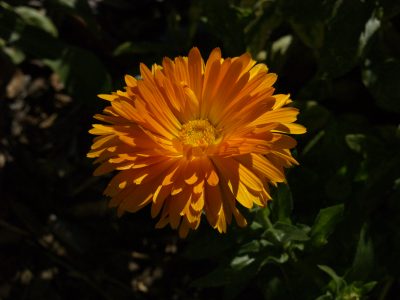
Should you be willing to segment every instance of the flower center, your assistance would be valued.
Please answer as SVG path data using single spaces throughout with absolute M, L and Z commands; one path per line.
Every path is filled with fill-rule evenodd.
M 208 120 L 193 120 L 183 125 L 183 126 L 180 132 L 180 139 L 184 145 L 189 145 L 193 147 L 205 147 L 211 144 L 215 143 L 217 132 L 213 125 L 210 124 Z

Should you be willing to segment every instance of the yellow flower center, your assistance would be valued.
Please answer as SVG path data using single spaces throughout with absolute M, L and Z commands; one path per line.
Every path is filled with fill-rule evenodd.
M 183 125 L 183 126 L 180 132 L 180 139 L 184 145 L 188 145 L 194 147 L 205 147 L 211 144 L 215 144 L 216 136 L 217 132 L 213 125 L 210 124 L 208 120 L 193 120 Z

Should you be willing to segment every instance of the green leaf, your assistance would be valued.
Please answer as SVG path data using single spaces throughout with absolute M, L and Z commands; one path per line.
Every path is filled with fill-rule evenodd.
M 22 6 L 15 8 L 0 2 L 0 6 L 4 9 L 0 15 L 0 34 L 7 43 L 8 48 L 13 50 L 9 51 L 13 61 L 21 62 L 25 56 L 26 53 L 36 58 L 55 58 L 59 56 L 65 43 L 55 37 L 58 35 L 57 30 L 52 21 L 43 14 L 36 10 L 31 8 Z M 22 52 L 23 55 L 19 55 L 15 56 L 16 52 Z
M 62 53 L 61 59 L 53 61 L 47 60 L 46 63 L 59 75 L 61 80 L 65 86 L 68 93 L 83 100 L 88 101 L 95 98 L 97 94 L 111 90 L 111 80 L 107 71 L 99 59 L 92 53 L 80 48 L 74 47 L 67 47 Z
M 302 1 L 278 1 L 278 11 L 287 19 L 288 19 L 294 31 L 303 43 L 308 47 L 315 49 L 319 49 L 323 45 L 325 28 L 324 23 L 326 19 L 330 14 L 333 5 L 332 1 L 323 1 L 306 0 Z
M 284 36 L 279 38 L 272 43 L 270 51 L 268 55 L 268 66 L 272 69 L 277 70 L 281 70 L 285 63 L 286 63 L 288 56 L 289 50 L 292 46 L 294 41 L 293 35 L 286 35 Z
M 279 257 L 270 255 L 266 257 L 266 258 L 262 260 L 261 265 L 262 266 L 269 264 L 282 264 L 286 263 L 289 259 L 289 255 L 286 253 L 282 253 Z
M 283 223 L 278 223 L 274 224 L 274 230 L 278 231 L 280 233 L 281 239 L 280 239 L 283 244 L 294 241 L 306 241 L 310 239 L 306 231 L 306 228 L 300 228 L 296 226 Z
M 259 270 L 260 266 L 260 262 L 256 260 L 250 258 L 246 261 L 241 263 L 240 269 L 236 269 L 234 273 L 231 274 L 229 282 L 225 287 L 224 292 L 224 299 L 230 300 L 235 298 L 247 287 L 249 283 L 257 274 Z
M 356 299 L 365 299 L 365 298 L 372 288 L 375 286 L 376 282 L 370 282 L 363 284 L 364 283 L 360 281 L 356 281 L 349 284 L 347 284 L 342 290 L 337 293 L 336 298 L 337 299 L 351 300 Z
M 19 49 L 15 47 L 5 47 L 1 49 L 10 57 L 10 58 L 15 65 L 17 65 L 24 61 L 25 57 L 26 57 L 24 52 Z
M 113 56 L 118 56 L 126 54 L 141 54 L 158 53 L 167 51 L 168 47 L 168 45 L 163 44 L 159 43 L 147 42 L 134 43 L 129 41 L 123 43 L 116 47 L 116 48 L 113 52 Z
M 317 102 L 313 101 L 308 101 L 305 108 L 302 111 L 300 115 L 300 123 L 304 124 L 309 132 L 314 132 L 320 130 L 325 127 L 329 120 L 331 114 L 326 108 L 322 106 L 317 104 Z
M 333 269 L 325 265 L 318 265 L 318 268 L 325 272 L 327 274 L 336 282 L 340 282 L 342 280 L 341 277 L 339 277 Z
M 324 38 L 324 24 L 320 21 L 316 21 L 318 22 L 311 23 L 307 22 L 303 23 L 303 22 L 300 23 L 292 22 L 292 26 L 295 31 L 305 45 L 311 48 L 313 48 L 318 49 L 322 47 Z
M 252 241 L 247 243 L 240 247 L 240 249 L 238 252 L 239 255 L 251 253 L 257 253 L 261 251 L 262 249 L 268 245 L 272 245 L 272 243 L 271 243 L 266 240 L 254 240 Z
M 12 44 L 16 47 L 19 48 L 26 53 L 36 58 L 56 59 L 59 58 L 65 46 L 64 42 L 56 38 L 47 32 L 42 30 L 37 27 L 29 25 L 25 25 L 19 34 L 19 38 Z
M 320 296 L 314 300 L 332 300 L 334 299 L 330 292 L 328 292 L 324 295 Z
M 323 20 L 330 16 L 335 2 L 330 0 L 326 1 L 305 0 L 301 1 L 284 1 L 280 0 L 282 1 L 278 1 L 278 11 L 283 15 L 297 22 L 304 23 L 310 22 L 311 23 L 321 20 Z
M 379 3 L 383 9 L 385 18 L 389 19 L 392 18 L 400 13 L 400 2 L 397 0 L 380 0 Z
M 359 56 L 363 55 L 368 51 L 370 47 L 376 32 L 381 28 L 381 22 L 376 16 L 372 16 L 366 23 L 364 32 L 361 33 L 359 44 Z
M 11 39 L 12 35 L 17 33 L 18 22 L 18 17 L 12 9 L 7 4 L 6 6 L 4 2 L 0 2 L 0 7 L 1 11 L 0 16 L 0 38 L 6 40 L 4 41 L 8 41 Z
M 320 62 L 320 72 L 323 77 L 333 78 L 343 75 L 354 67 L 358 60 L 359 56 L 359 43 L 361 34 L 364 32 L 365 26 L 371 15 L 374 8 L 374 1 L 364 1 L 357 0 L 353 1 L 336 1 L 340 4 L 334 13 L 334 15 L 328 23 L 325 38 L 325 42 L 320 52 L 321 57 Z
M 379 159 L 387 154 L 387 150 L 384 144 L 381 139 L 376 136 L 369 134 L 370 135 L 362 134 L 349 134 L 345 136 L 345 140 L 349 148 L 355 152 L 361 154 L 365 160 L 372 160 Z
M 101 39 L 101 33 L 99 24 L 99 20 L 97 20 L 93 14 L 93 11 L 90 4 L 87 0 L 50 0 L 49 3 L 49 7 L 57 12 L 58 15 L 63 15 L 64 17 L 76 19 L 84 26 L 85 30 L 88 30 L 94 36 Z
M 370 281 L 372 282 L 368 282 L 364 284 L 361 288 L 361 290 L 362 294 L 366 294 L 368 293 L 376 286 L 377 282 L 378 281 Z
M 79 0 L 56 0 L 54 1 L 59 3 L 59 4 L 69 8 L 76 8 L 78 1 Z
M 293 36 L 289 34 L 288 34 L 281 37 L 272 43 L 272 45 L 271 49 L 273 54 L 272 58 L 274 58 L 274 55 L 279 55 L 284 56 L 288 50 L 290 46 L 290 45 L 293 41 Z
M 205 0 L 201 2 L 204 15 L 202 19 L 204 23 L 208 26 L 210 33 L 219 39 L 224 46 L 225 53 L 228 55 L 236 54 L 244 52 L 246 48 L 244 34 L 244 29 L 247 21 L 232 7 L 231 1 L 225 0 L 216 1 L 212 0 Z
M 347 144 L 350 149 L 358 153 L 361 153 L 365 145 L 366 136 L 363 134 L 349 134 L 345 136 L 345 139 Z
M 331 268 L 325 265 L 318 265 L 319 270 L 320 269 L 330 276 L 332 280 L 334 285 L 334 289 L 335 289 L 337 294 L 339 294 L 341 290 L 342 290 L 345 288 L 346 284 L 345 280 L 341 277 L 337 275 L 335 271 Z
M 51 20 L 41 12 L 36 9 L 24 6 L 20 6 L 15 8 L 15 12 L 21 17 L 26 24 L 37 27 L 47 32 L 51 35 L 57 38 L 58 34 L 58 33 L 57 29 Z
M 276 13 L 276 2 L 272 1 L 267 1 L 259 0 L 252 8 L 252 13 L 247 24 L 244 29 L 247 47 L 248 51 L 255 56 L 257 60 L 264 60 L 266 54 L 265 48 L 271 39 L 271 35 L 275 29 L 281 24 L 283 19 L 282 16 Z M 286 57 L 285 53 L 289 45 L 287 44 L 288 40 L 287 39 L 282 42 L 278 43 L 280 47 L 275 46 L 271 51 L 268 64 L 271 69 L 277 70 L 277 67 L 281 65 Z M 275 64 L 278 60 L 280 61 L 276 64 Z
M 254 261 L 254 258 L 252 258 L 248 255 L 242 255 L 244 256 L 239 256 L 234 258 L 231 262 L 230 265 L 232 269 L 236 270 L 240 270 L 244 268 L 250 264 Z
M 256 212 L 254 220 L 251 224 L 251 228 L 254 230 L 256 230 L 260 228 L 269 228 L 270 226 L 270 220 L 271 210 L 269 204 L 268 206 L 261 208 L 256 208 L 255 210 Z
M 388 58 L 383 61 L 378 60 L 373 62 L 367 60 L 364 67 L 362 74 L 363 83 L 368 89 L 374 97 L 378 106 L 390 112 L 400 112 L 400 102 L 398 96 L 400 93 L 400 79 L 398 75 L 400 71 L 400 60 L 393 58 Z
M 374 249 L 371 238 L 369 236 L 367 231 L 367 227 L 365 223 L 361 230 L 353 263 L 350 273 L 346 275 L 346 279 L 353 281 L 358 280 L 362 281 L 367 279 L 369 275 L 374 269 Z
M 344 208 L 344 204 L 340 204 L 321 209 L 317 216 L 313 226 L 310 233 L 311 239 L 311 243 L 313 246 L 320 247 L 326 244 L 329 236 L 333 231 L 338 222 L 342 220 Z
M 272 217 L 275 221 L 288 224 L 291 224 L 291 220 L 290 218 L 293 208 L 293 201 L 291 192 L 289 186 L 285 184 L 281 184 L 278 188 L 273 202 L 271 203 L 272 207 Z

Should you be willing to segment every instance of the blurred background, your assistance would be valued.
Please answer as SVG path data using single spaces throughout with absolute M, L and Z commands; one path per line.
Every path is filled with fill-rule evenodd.
M 400 299 L 400 81 L 400 2 L 396 0 L 218 0 L 179 1 L 175 0 L 0 0 L 0 299 L 191 299 L 304 299 L 385 300 Z M 205 58 L 214 47 L 221 47 L 224 57 L 239 55 L 247 51 L 279 76 L 276 88 L 277 93 L 290 93 L 301 111 L 299 122 L 308 128 L 308 133 L 298 138 L 298 147 L 294 154 L 301 165 L 287 171 L 289 185 L 281 185 L 273 191 L 274 201 L 266 208 L 245 212 L 250 225 L 242 230 L 232 223 L 226 235 L 220 235 L 205 222 L 185 240 L 178 239 L 176 232 L 168 228 L 156 230 L 148 209 L 118 218 L 102 193 L 110 177 L 92 178 L 93 164 L 86 156 L 93 138 L 87 133 L 91 126 L 93 114 L 101 112 L 105 105 L 96 95 L 122 88 L 124 74 L 137 75 L 140 61 L 146 64 L 160 63 L 164 56 L 186 55 L 192 46 L 198 46 Z

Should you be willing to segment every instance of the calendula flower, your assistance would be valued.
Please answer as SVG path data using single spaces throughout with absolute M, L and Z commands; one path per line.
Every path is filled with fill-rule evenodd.
M 303 134 L 306 128 L 295 123 L 298 109 L 285 106 L 291 102 L 289 95 L 275 94 L 273 85 L 277 78 L 275 74 L 269 73 L 266 65 L 255 62 L 247 52 L 239 57 L 223 59 L 219 48 L 214 49 L 205 63 L 198 49 L 193 47 L 187 57 L 164 58 L 161 65 L 154 64 L 150 70 L 144 64 L 140 65 L 140 79 L 126 75 L 126 90 L 98 96 L 110 102 L 102 114 L 95 115 L 96 119 L 109 124 L 94 124 L 89 133 L 97 135 L 87 157 L 96 158 L 95 162 L 100 164 L 93 175 L 100 175 L 117 170 L 104 193 L 111 198 L 110 205 L 117 208 L 119 216 L 125 212 L 135 212 L 147 205 L 151 205 L 151 217 L 161 216 L 155 227 L 160 228 L 168 224 L 175 229 L 179 228 L 179 236 L 185 237 L 189 230 L 198 228 L 202 215 L 206 217 L 211 226 L 221 232 L 225 232 L 233 217 L 239 226 L 246 226 L 246 221 L 238 208 L 238 203 L 246 208 L 252 208 L 254 204 L 264 207 L 270 199 L 269 186 L 285 181 L 284 169 L 297 163 L 289 151 L 296 145 L 295 140 L 286 134 Z

